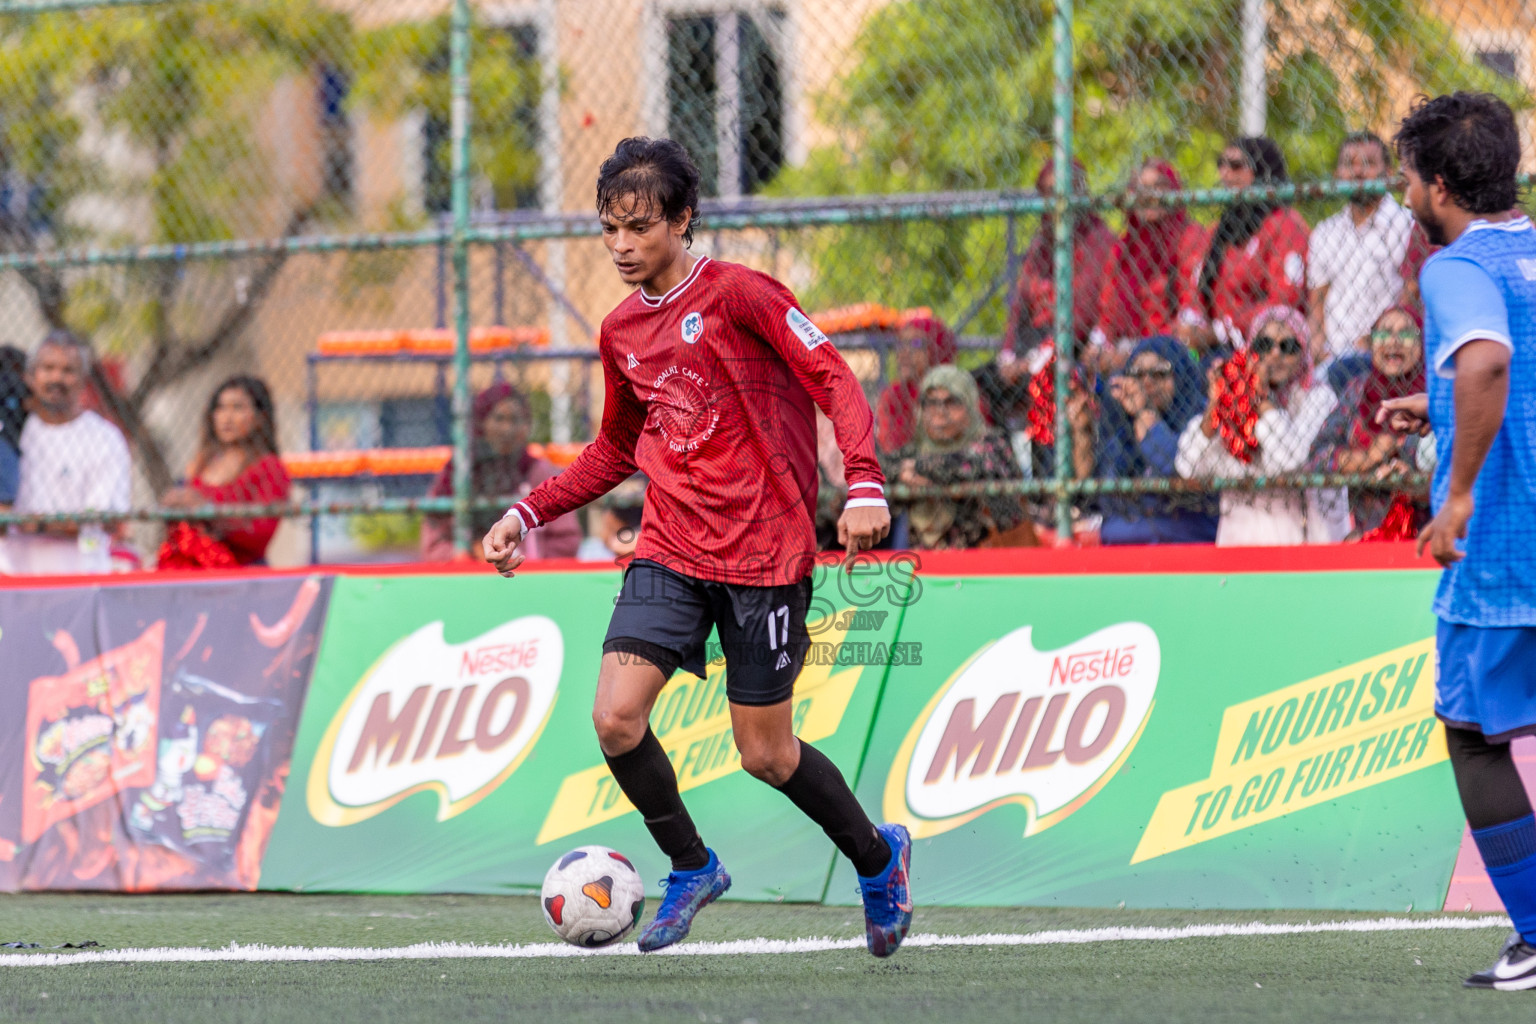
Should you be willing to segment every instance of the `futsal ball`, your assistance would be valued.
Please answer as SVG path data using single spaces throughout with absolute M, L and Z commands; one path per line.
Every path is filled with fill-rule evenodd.
M 644 887 L 638 872 L 625 856 L 605 846 L 591 845 L 575 849 L 562 856 L 547 872 L 542 888 L 541 901 L 546 920 L 560 938 L 574 945 L 589 948 L 603 947 L 620 941 L 632 931 L 640 919 L 644 905 Z

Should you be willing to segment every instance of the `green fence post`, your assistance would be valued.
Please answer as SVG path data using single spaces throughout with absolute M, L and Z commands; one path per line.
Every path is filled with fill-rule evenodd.
M 454 461 L 453 488 L 454 503 L 453 530 L 455 550 L 467 553 L 471 550 L 472 512 L 470 356 L 469 341 L 470 308 L 468 237 L 469 228 L 470 120 L 469 89 L 470 15 L 468 0 L 455 0 L 452 13 L 450 46 L 452 179 L 451 184 L 451 248 L 454 279 L 453 298 L 453 323 L 455 338 L 452 408 Z
M 1055 301 L 1053 330 L 1055 350 L 1055 481 L 1057 485 L 1056 522 L 1059 541 L 1068 543 L 1072 537 L 1072 498 L 1066 487 L 1072 477 L 1071 434 L 1066 414 L 1074 349 L 1073 286 L 1073 223 L 1076 213 L 1068 201 L 1073 191 L 1072 157 L 1073 94 L 1072 0 L 1056 0 L 1053 21 L 1053 71 L 1054 93 L 1053 133 L 1054 201 L 1054 267 Z

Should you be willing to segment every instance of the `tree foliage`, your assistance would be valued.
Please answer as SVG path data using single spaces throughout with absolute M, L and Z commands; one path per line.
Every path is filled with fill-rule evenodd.
M 323 75 L 347 84 L 346 110 L 392 120 L 414 112 L 447 125 L 450 103 L 447 18 L 360 29 L 348 14 L 323 0 L 212 0 L 66 13 L 0 16 L 0 151 L 8 199 L 0 213 L 0 248 L 11 252 L 260 238 L 355 225 L 353 212 L 295 167 L 274 103 L 286 88 L 293 103 L 314 102 Z M 125 362 L 128 380 L 120 390 L 98 374 L 97 389 L 132 437 L 151 483 L 159 490 L 174 477 L 144 417 L 147 405 L 234 342 L 254 319 L 288 258 L 275 254 L 229 261 L 140 263 L 119 271 L 29 271 L 24 275 L 46 324 L 69 328 Z M 476 28 L 471 91 L 486 130 L 478 134 L 473 167 L 501 202 L 527 194 L 538 169 L 527 114 L 538 102 L 538 67 L 507 32 Z M 433 160 L 449 167 L 445 130 Z
M 910 0 L 887 5 L 869 18 L 854 46 L 848 71 L 818 103 L 818 116 L 833 126 L 839 143 L 814 150 L 804 165 L 781 174 L 773 190 L 782 195 L 827 195 L 968 189 L 1032 189 L 1037 172 L 1051 159 L 1053 93 L 1051 4 L 1037 0 Z M 1170 159 L 1190 188 L 1216 185 L 1214 159 L 1224 139 L 1239 134 L 1241 0 L 1079 0 L 1074 6 L 1075 93 L 1074 150 L 1088 168 L 1092 192 L 1124 189 L 1134 168 L 1150 156 Z M 1446 43 L 1450 29 L 1427 13 L 1421 0 L 1302 0 L 1270 6 L 1267 124 L 1299 180 L 1329 177 L 1340 136 L 1363 127 L 1389 131 L 1412 88 L 1433 93 L 1458 88 L 1496 91 L 1518 106 L 1529 103 L 1517 87 Z M 817 305 L 864 301 L 931 306 L 950 318 L 960 314 L 998 280 L 1006 260 L 1005 227 L 996 220 L 875 226 L 808 233 L 803 245 L 816 270 L 808 301 Z M 984 309 L 977 326 L 996 330 L 1002 321 L 1004 287 Z M 1017 225 L 1022 234 L 1035 230 L 1033 220 Z

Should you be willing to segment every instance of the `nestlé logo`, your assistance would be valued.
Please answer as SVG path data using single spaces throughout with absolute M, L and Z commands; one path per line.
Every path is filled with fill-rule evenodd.
M 1156 634 L 1146 624 L 1130 622 L 1109 626 L 1056 651 L 1037 651 L 1033 645 L 1031 625 L 1016 630 L 975 654 L 932 699 L 909 731 L 897 755 L 885 789 L 884 808 L 886 819 L 906 822 L 915 836 L 931 836 L 954 828 L 1006 803 L 1018 803 L 1029 809 L 1028 835 L 1042 831 L 1080 808 L 1107 783 L 1127 757 L 1150 714 L 1160 668 L 1160 650 Z
M 376 815 L 414 793 L 433 789 L 439 794 L 438 820 L 446 820 L 479 802 L 513 772 L 541 733 L 554 703 L 563 664 L 563 637 L 557 625 L 545 616 L 525 616 L 459 645 L 444 642 L 442 621 L 427 624 L 389 648 L 359 682 L 337 712 L 320 745 L 309 775 L 308 804 L 315 821 L 334 826 L 349 825 Z

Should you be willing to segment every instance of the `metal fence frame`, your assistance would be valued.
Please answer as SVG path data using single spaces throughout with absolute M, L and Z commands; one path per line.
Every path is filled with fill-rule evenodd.
M 189 510 L 143 509 L 124 514 L 81 513 L 44 515 L 0 514 L 0 526 L 19 523 L 208 520 L 237 514 L 301 516 L 388 512 L 453 514 L 455 547 L 469 551 L 472 512 L 502 505 L 498 499 L 474 498 L 471 486 L 469 253 L 473 245 L 596 237 L 601 231 L 593 214 L 524 211 L 479 224 L 471 214 L 469 149 L 472 136 L 469 66 L 473 12 L 470 0 L 451 0 L 450 41 L 451 116 L 451 210 L 431 229 L 402 232 L 327 234 L 23 254 L 0 252 L 0 271 L 223 259 L 273 254 L 381 251 L 435 246 L 446 251 L 454 273 L 449 305 L 454 339 L 452 400 L 453 498 L 383 499 L 361 502 L 296 502 L 279 506 L 226 506 Z M 711 229 L 784 228 L 1025 216 L 1051 213 L 1054 217 L 1055 285 L 1054 336 L 1057 353 L 1072 353 L 1073 265 L 1072 246 L 1074 218 L 1085 210 L 1124 209 L 1149 196 L 1181 206 L 1217 204 L 1243 198 L 1289 200 L 1385 193 L 1395 182 L 1324 181 L 1242 189 L 1124 190 L 1092 194 L 1073 192 L 1074 117 L 1073 0 L 1054 0 L 1052 15 L 1053 95 L 1052 165 L 1058 187 L 1050 198 L 1014 189 L 779 200 L 745 198 L 705 201 L 702 211 Z M 1424 476 L 1414 475 L 1386 484 L 1365 477 L 1335 474 L 1288 475 L 1283 481 L 1255 478 L 1198 480 L 1073 479 L 1070 430 L 1056 430 L 1054 479 L 915 489 L 893 484 L 891 496 L 1011 494 L 1053 499 L 1059 535 L 1070 538 L 1074 501 L 1098 494 L 1165 493 L 1256 489 L 1282 482 L 1289 487 L 1348 486 L 1376 489 L 1425 486 Z M 190 0 L 0 0 L 0 16 L 132 7 L 168 6 Z M 1065 423 L 1072 360 L 1058 357 L 1054 369 L 1057 423 Z

